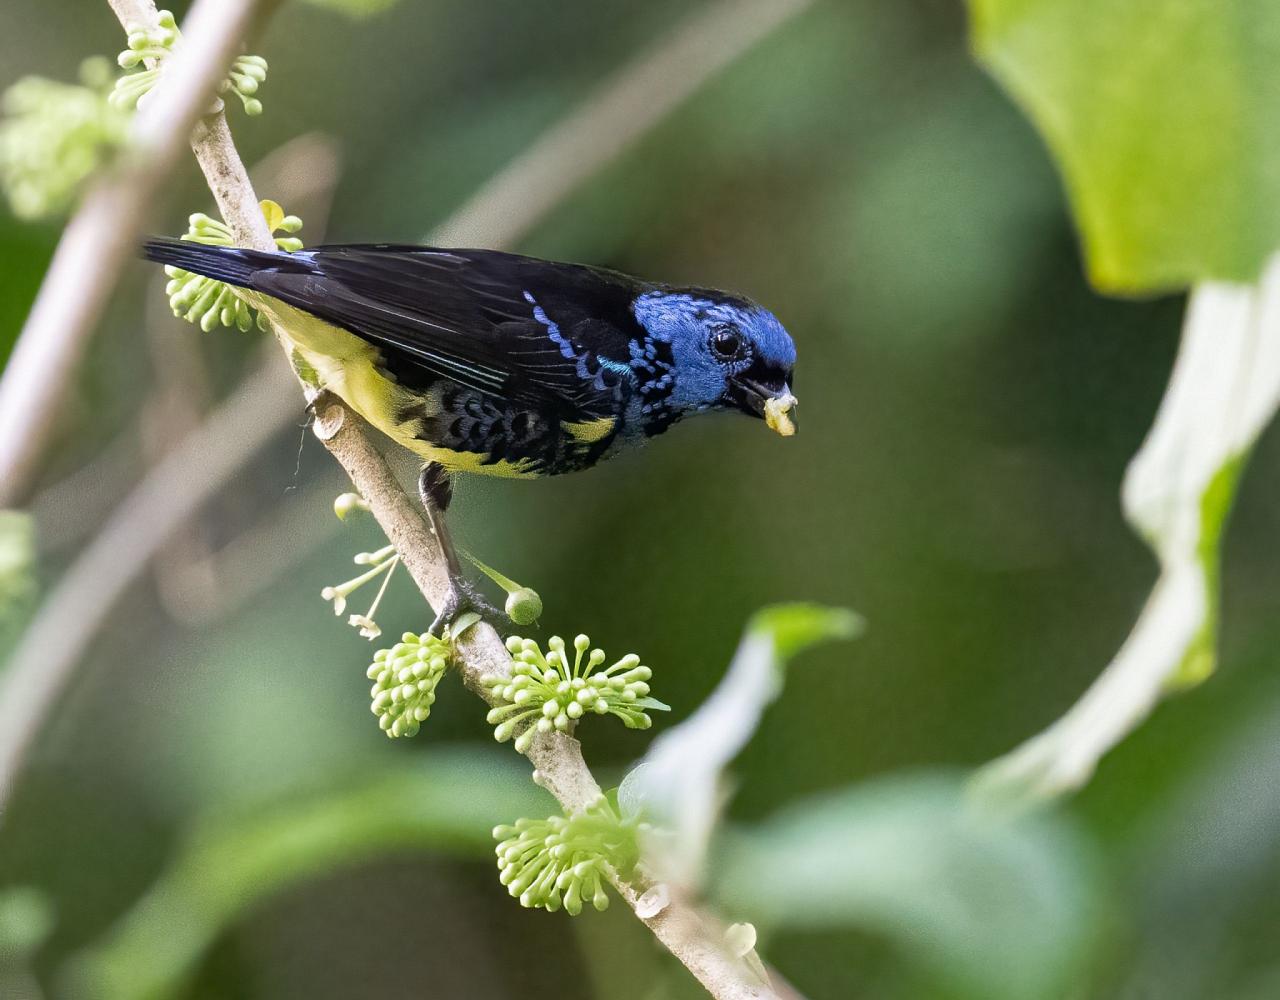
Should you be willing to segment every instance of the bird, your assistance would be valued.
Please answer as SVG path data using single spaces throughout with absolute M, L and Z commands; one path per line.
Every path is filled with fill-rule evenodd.
M 450 578 L 450 596 L 431 627 L 435 635 L 466 609 L 494 612 L 463 576 L 443 522 L 456 473 L 532 478 L 584 470 L 661 434 L 688 415 L 727 409 L 758 418 L 784 437 L 795 433 L 794 340 L 772 312 L 742 295 L 709 288 L 661 284 L 593 265 L 556 262 L 502 251 L 389 244 L 328 245 L 302 251 L 267 251 L 158 238 L 144 243 L 144 258 L 224 282 L 273 323 L 297 371 L 314 385 L 333 392 L 374 427 L 424 460 L 418 486 L 429 522 L 441 544 Z

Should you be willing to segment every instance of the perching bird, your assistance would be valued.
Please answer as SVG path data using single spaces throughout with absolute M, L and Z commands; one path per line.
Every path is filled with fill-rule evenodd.
M 225 282 L 275 323 L 300 370 L 307 370 L 374 426 L 425 460 L 421 485 L 427 513 L 436 529 L 450 496 L 449 474 L 457 471 L 527 478 L 580 470 L 661 433 L 686 415 L 713 410 L 737 410 L 758 417 L 783 436 L 794 433 L 791 381 L 796 354 L 793 340 L 771 312 L 743 297 L 709 289 L 665 286 L 592 266 L 558 263 L 496 251 L 387 245 L 342 245 L 290 253 L 258 251 L 159 238 L 144 245 L 146 258 Z M 454 597 L 437 626 L 476 600 L 447 547 Z

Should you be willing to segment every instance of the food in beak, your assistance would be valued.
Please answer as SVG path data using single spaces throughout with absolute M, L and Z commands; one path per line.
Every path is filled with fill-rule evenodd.
M 788 393 L 783 395 L 767 398 L 764 402 L 763 416 L 768 427 L 785 437 L 794 435 L 796 431 L 796 424 L 791 414 L 798 402 L 795 396 Z

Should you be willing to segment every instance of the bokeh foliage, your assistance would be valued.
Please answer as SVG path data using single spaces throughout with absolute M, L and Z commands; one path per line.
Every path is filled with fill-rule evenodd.
M 1035 120 L 1060 164 L 1082 232 L 1092 278 L 1103 290 L 1133 293 L 1174 288 L 1205 279 L 1252 281 L 1280 241 L 1280 140 L 1273 125 L 1280 112 L 1280 11 L 1272 4 L 1233 0 L 971 0 L 978 54 Z

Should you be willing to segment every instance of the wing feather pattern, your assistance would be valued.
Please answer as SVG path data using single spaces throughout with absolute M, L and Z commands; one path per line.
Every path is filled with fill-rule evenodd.
M 447 250 L 382 244 L 331 246 L 285 255 L 269 255 L 279 266 L 256 267 L 247 285 L 348 330 L 380 347 L 389 370 L 405 383 L 441 376 L 486 393 L 523 403 L 579 422 L 615 414 L 620 373 L 604 363 L 629 360 L 629 342 L 643 333 L 630 309 L 633 298 L 650 287 L 618 273 L 583 265 L 559 264 L 488 250 Z

